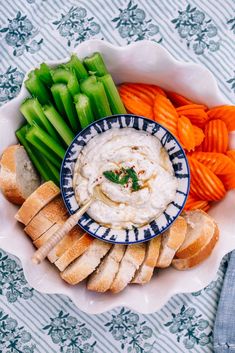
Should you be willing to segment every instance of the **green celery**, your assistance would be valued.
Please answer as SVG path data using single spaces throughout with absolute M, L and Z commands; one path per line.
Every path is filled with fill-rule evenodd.
M 46 86 L 39 78 L 36 74 L 35 71 L 31 71 L 28 76 L 28 78 L 25 82 L 25 85 L 28 90 L 32 95 L 34 97 L 36 97 L 41 104 L 45 104 L 49 102 L 51 98 L 50 92 Z
M 60 67 L 52 71 L 52 76 L 54 83 L 65 83 L 67 86 L 72 96 L 80 92 L 79 85 L 76 75 L 72 72 L 66 69 Z
M 78 80 L 83 79 L 88 77 L 88 75 L 87 71 L 82 63 L 78 58 L 76 55 L 77 54 L 72 54 L 70 60 L 63 66 L 65 67 L 74 72 L 75 72 Z
M 45 157 L 50 161 L 58 168 L 60 168 L 61 164 L 61 158 L 58 158 L 58 157 L 47 145 L 38 138 L 34 132 L 34 126 L 31 126 L 26 135 L 25 136 L 28 141 L 40 152 L 41 152 L 44 157 Z
M 77 113 L 82 129 L 86 127 L 95 120 L 94 119 L 94 118 L 90 102 L 89 98 L 86 95 L 82 94 L 78 94 L 74 97 L 75 105 Z
M 100 76 L 102 76 L 108 73 L 108 71 L 105 64 L 103 59 L 100 53 L 97 52 L 95 53 L 89 57 L 86 57 L 83 62 L 86 68 L 89 72 L 95 73 L 95 75 Z
M 49 66 L 45 63 L 42 63 L 38 69 L 35 69 L 35 73 L 38 78 L 44 83 L 48 86 L 50 86 L 54 83 L 53 82 Z
M 59 142 L 58 136 L 56 132 L 51 124 L 48 120 L 43 112 L 42 106 L 40 104 L 37 98 L 28 98 L 24 101 L 23 101 L 20 107 L 20 110 L 23 115 L 29 124 L 32 125 L 34 121 L 42 128 L 45 128 L 50 135 L 58 142 Z
M 54 127 L 60 136 L 67 145 L 71 145 L 70 144 L 75 136 L 71 129 L 68 126 L 61 116 L 52 105 L 47 105 L 43 107 L 44 113 L 48 119 Z
M 26 124 L 16 131 L 16 135 L 19 141 L 24 147 L 29 157 L 42 178 L 43 180 L 47 181 L 51 180 L 54 181 L 58 186 L 59 184 L 58 176 L 59 174 L 59 170 L 52 164 L 32 145 L 27 141 L 26 136 L 26 135 L 30 128 L 30 124 Z M 47 168 L 44 168 L 46 164 Z
M 89 79 L 92 77 L 90 77 L 81 84 L 81 88 L 82 92 L 86 94 L 89 98 L 95 115 L 95 118 L 99 119 L 107 116 L 112 115 L 109 104 L 107 96 L 103 85 L 102 82 L 98 82 L 92 83 Z
M 56 103 L 56 105 L 58 109 L 61 114 L 67 116 L 69 122 L 74 132 L 78 132 L 79 128 L 79 122 L 77 118 L 76 110 L 73 101 L 73 99 L 66 85 L 62 83 L 56 83 L 58 84 L 54 84 L 51 88 L 52 93 Z
M 99 81 L 103 83 L 108 100 L 113 114 L 126 114 L 126 110 L 122 101 L 120 97 L 119 93 L 115 84 L 110 74 L 107 74 L 99 78 Z

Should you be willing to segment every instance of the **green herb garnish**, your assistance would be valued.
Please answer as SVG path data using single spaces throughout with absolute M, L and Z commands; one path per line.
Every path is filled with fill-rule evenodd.
M 134 191 L 138 191 L 140 188 L 138 177 L 134 169 L 132 168 L 127 168 L 129 169 L 122 168 L 121 171 L 107 171 L 103 172 L 103 175 L 110 181 L 117 184 L 124 185 L 128 183 L 129 179 L 133 180 L 132 181 L 132 190 Z

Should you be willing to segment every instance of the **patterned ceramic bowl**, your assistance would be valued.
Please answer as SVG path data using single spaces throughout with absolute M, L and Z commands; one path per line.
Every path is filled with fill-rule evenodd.
M 113 243 L 131 244 L 146 241 L 160 234 L 168 228 L 175 220 L 181 212 L 186 201 L 189 190 L 189 169 L 186 156 L 179 143 L 170 132 L 160 125 L 153 121 L 139 116 L 126 114 L 128 115 L 118 115 L 105 118 L 97 121 L 93 123 L 79 133 L 68 148 L 61 167 L 61 190 L 64 201 L 70 214 L 74 214 L 79 208 L 77 203 L 73 186 L 73 178 L 76 161 L 80 153 L 86 144 L 93 138 L 99 134 L 113 128 L 124 128 L 126 127 L 144 131 L 158 138 L 168 154 L 173 167 L 178 184 L 175 200 L 169 204 L 162 214 L 148 224 L 139 228 L 127 229 L 120 229 L 120 230 L 108 228 L 99 224 L 95 221 L 86 213 L 82 217 L 78 223 L 86 232 L 99 239 Z

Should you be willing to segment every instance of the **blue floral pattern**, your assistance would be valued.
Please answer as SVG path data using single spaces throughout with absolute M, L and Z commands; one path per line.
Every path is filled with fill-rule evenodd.
M 0 295 L 4 295 L 9 303 L 16 302 L 19 298 L 27 300 L 33 296 L 33 289 L 27 286 L 27 282 L 24 276 L 23 269 L 17 264 L 15 260 L 9 257 L 6 253 L 1 250 L 0 253 Z
M 194 349 L 195 345 L 206 346 L 212 341 L 212 331 L 209 324 L 207 320 L 203 319 L 201 314 L 197 315 L 196 309 L 192 307 L 186 308 L 184 304 L 178 314 L 172 313 L 172 319 L 163 325 L 169 328 L 169 332 L 177 336 L 177 342 L 181 342 L 183 337 L 183 343 L 186 349 Z
M 50 336 L 53 343 L 58 345 L 60 353 L 95 353 L 95 349 L 96 341 L 90 340 L 92 336 L 91 330 L 87 328 L 85 323 L 80 322 L 74 317 L 67 313 L 60 311 L 56 317 L 50 319 L 50 323 L 43 327 L 43 330 L 47 331 L 47 334 Z
M 67 14 L 62 14 L 60 19 L 53 22 L 53 23 L 61 36 L 67 38 L 67 45 L 70 46 L 73 44 L 74 48 L 83 41 L 87 40 L 96 35 L 100 33 L 101 28 L 99 24 L 95 20 L 94 22 L 94 17 L 88 17 L 86 8 L 81 7 L 71 7 Z
M 147 19 L 145 11 L 132 1 L 130 1 L 125 9 L 119 9 L 119 15 L 111 20 L 116 24 L 115 28 L 117 28 L 119 33 L 122 38 L 126 40 L 128 44 L 133 41 L 137 41 L 145 39 L 151 39 L 159 43 L 162 41 L 162 38 L 159 31 L 159 26 L 152 23 L 152 19 Z
M 11 19 L 8 19 L 8 23 L 7 27 L 1 28 L 0 31 L 4 36 L 5 40 L 8 45 L 14 48 L 13 53 L 14 56 L 21 56 L 25 51 L 31 54 L 33 54 L 39 51 L 41 47 L 43 40 L 42 38 L 36 39 L 39 33 L 38 29 L 34 27 L 32 23 L 27 17 L 26 15 L 22 15 L 20 11 L 18 11 L 15 18 Z
M 216 26 L 213 24 L 212 20 L 207 18 L 204 12 L 197 9 L 197 7 L 192 7 L 189 3 L 184 11 L 178 11 L 178 17 L 173 19 L 171 22 L 175 25 L 175 29 L 177 29 L 179 36 L 184 40 L 185 40 L 188 48 L 192 47 L 196 55 L 204 54 L 206 50 L 212 52 L 216 52 L 218 49 L 219 51 L 220 43 L 217 36 L 218 31 Z
M 105 325 L 111 333 L 114 339 L 120 342 L 121 350 L 125 350 L 123 349 L 126 348 L 128 353 L 141 353 L 154 352 L 155 341 L 149 341 L 153 335 L 153 330 L 146 323 L 146 321 L 140 322 L 140 318 L 139 315 L 123 308 L 122 308 L 118 315 L 112 315 L 112 319 L 108 322 Z
M 6 71 L 5 73 L 0 73 L 0 104 L 4 102 L 6 102 L 17 96 L 20 90 L 23 81 L 24 75 L 23 73 L 19 71 L 16 67 L 14 68 L 13 69 L 10 65 Z
M 19 326 L 18 322 L 7 314 L 0 308 L 0 353 L 35 353 L 36 345 L 32 343 L 32 338 L 29 332 L 25 330 L 24 326 Z

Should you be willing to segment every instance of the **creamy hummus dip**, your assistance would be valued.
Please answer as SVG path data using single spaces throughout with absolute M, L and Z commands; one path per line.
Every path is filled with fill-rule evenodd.
M 113 128 L 89 140 L 87 145 L 83 148 L 76 162 L 73 180 L 73 184 L 77 201 L 81 206 L 91 198 L 93 194 L 98 195 L 94 200 L 87 212 L 91 218 L 103 225 L 116 229 L 139 227 L 150 222 L 157 217 L 166 209 L 167 205 L 175 199 L 177 184 L 177 180 L 174 174 L 173 168 L 166 151 L 157 138 L 143 131 L 139 131 L 132 128 Z

